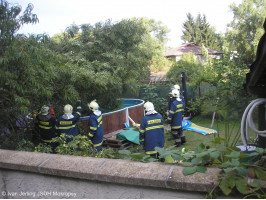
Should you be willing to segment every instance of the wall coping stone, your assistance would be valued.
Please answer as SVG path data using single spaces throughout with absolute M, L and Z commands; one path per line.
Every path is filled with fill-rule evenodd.
M 76 156 L 52 154 L 6 150 L 0 150 L 0 168 L 36 173 L 48 175 L 81 179 L 86 180 L 120 184 L 152 187 L 188 191 L 207 192 L 211 190 L 214 186 L 218 184 L 218 176 L 222 169 L 212 167 L 208 167 L 206 173 L 201 173 L 197 172 L 188 176 L 184 176 L 182 172 L 183 167 L 177 165 L 155 162 L 146 163 L 117 159 L 112 159 Z

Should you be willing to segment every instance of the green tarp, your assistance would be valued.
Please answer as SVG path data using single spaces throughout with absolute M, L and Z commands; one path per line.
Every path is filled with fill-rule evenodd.
M 116 138 L 122 140 L 127 140 L 132 142 L 136 144 L 140 144 L 139 139 L 139 134 L 138 130 L 134 129 L 136 128 L 131 127 L 129 128 L 127 129 L 129 130 L 126 130 L 116 135 Z

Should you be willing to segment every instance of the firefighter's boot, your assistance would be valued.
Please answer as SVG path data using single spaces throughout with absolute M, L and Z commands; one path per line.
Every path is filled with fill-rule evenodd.
M 185 136 L 181 136 L 181 144 L 187 143 L 186 142 L 186 137 Z

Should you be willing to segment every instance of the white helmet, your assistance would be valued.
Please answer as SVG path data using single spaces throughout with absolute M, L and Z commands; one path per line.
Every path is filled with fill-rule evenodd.
M 68 104 L 64 106 L 64 113 L 67 114 L 72 114 L 73 110 L 73 107 L 69 104 Z
M 176 84 L 177 85 L 174 85 L 172 89 L 174 90 L 175 89 L 179 91 L 180 91 L 180 86 Z
M 180 93 L 179 90 L 173 89 L 171 93 L 172 96 L 175 97 L 180 97 Z
M 149 102 L 146 102 L 144 105 L 144 109 L 146 112 L 154 110 L 154 106 L 153 103 Z
M 41 114 L 43 115 L 47 115 L 49 112 L 49 107 L 47 105 L 43 105 L 41 109 Z
M 178 101 L 182 101 L 182 99 L 180 97 L 180 91 L 179 91 L 175 89 L 174 90 L 173 89 L 171 93 L 172 95 L 172 96 L 176 98 Z
M 88 105 L 90 110 L 94 111 L 93 112 L 98 110 L 99 106 L 98 103 L 97 103 L 94 101 L 93 101 L 89 104 Z

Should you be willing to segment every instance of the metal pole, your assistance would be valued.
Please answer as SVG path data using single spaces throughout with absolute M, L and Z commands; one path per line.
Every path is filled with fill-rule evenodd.
M 187 94 L 186 83 L 185 72 L 183 72 L 181 73 L 182 83 L 182 91 L 183 89 L 182 94 L 184 97 L 185 104 L 187 108 Z M 185 109 L 186 112 L 186 107 Z

